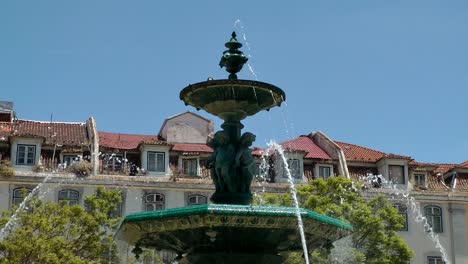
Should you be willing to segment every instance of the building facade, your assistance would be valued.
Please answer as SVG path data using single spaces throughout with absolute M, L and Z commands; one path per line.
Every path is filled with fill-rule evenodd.
M 53 201 L 84 205 L 84 197 L 93 194 L 99 185 L 122 190 L 122 204 L 115 214 L 121 216 L 136 212 L 173 208 L 207 203 L 214 190 L 206 162 L 213 150 L 205 144 L 213 133 L 213 122 L 191 112 L 182 113 L 166 119 L 157 135 L 140 135 L 98 131 L 95 120 L 91 118 L 81 123 L 31 121 L 16 118 L 11 103 L 2 103 L 0 110 L 0 159 L 3 167 L 9 164 L 14 171 L 14 176 L 0 175 L 0 210 L 7 210 L 22 202 L 24 189 L 30 191 L 39 185 L 41 198 Z M 344 142 L 334 141 L 321 132 L 316 132 L 281 143 L 292 177 L 297 184 L 320 178 L 325 179 L 339 175 L 364 183 L 367 195 L 382 193 L 391 196 L 396 194 L 395 207 L 407 221 L 400 234 L 415 253 L 412 263 L 442 263 L 441 254 L 430 237 L 427 226 L 421 224 L 422 215 L 426 218 L 430 227 L 439 239 L 452 263 L 468 263 L 468 232 L 466 228 L 468 221 L 468 161 L 461 164 L 434 164 L 418 162 L 409 157 L 387 153 Z M 266 150 L 254 148 L 253 153 L 258 159 L 257 167 L 260 181 L 252 185 L 253 191 L 265 188 L 267 192 L 288 192 L 287 175 L 282 160 L 273 155 L 265 156 Z M 383 189 L 382 182 L 392 182 L 393 190 Z M 368 179 L 377 175 L 381 180 L 368 183 Z M 406 197 L 414 197 L 418 204 L 413 204 Z

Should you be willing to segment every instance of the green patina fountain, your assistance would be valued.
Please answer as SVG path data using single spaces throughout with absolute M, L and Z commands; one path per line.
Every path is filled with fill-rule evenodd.
M 190 85 L 183 89 L 180 94 L 180 99 L 197 109 L 202 109 L 223 119 L 222 130 L 215 133 L 207 143 L 214 151 L 207 164 L 211 169 L 211 176 L 216 189 L 211 198 L 212 204 L 130 214 L 123 220 L 116 237 L 136 247 L 133 251 L 137 256 L 141 251 L 141 246 L 178 253 L 178 263 L 257 263 L 274 264 L 283 262 L 280 252 L 288 251 L 301 251 L 302 245 L 298 229 L 297 214 L 302 217 L 307 246 L 310 251 L 318 247 L 330 247 L 331 243 L 349 234 L 352 229 L 350 225 L 333 218 L 319 214 L 309 210 L 288 207 L 252 206 L 252 194 L 250 188 L 254 173 L 255 162 L 249 148 L 255 140 L 255 135 L 248 132 L 241 134 L 243 126 L 240 121 L 262 110 L 268 110 L 275 106 L 280 106 L 285 99 L 285 93 L 276 86 L 262 82 L 238 79 L 236 73 L 240 71 L 248 59 L 239 49 L 241 45 L 233 32 L 231 40 L 224 45 L 229 49 L 224 51 L 220 63 L 230 74 L 227 80 L 210 80 Z

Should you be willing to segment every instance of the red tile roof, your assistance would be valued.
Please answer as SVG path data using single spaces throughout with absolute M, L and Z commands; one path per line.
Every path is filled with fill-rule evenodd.
M 75 146 L 84 144 L 88 144 L 88 140 L 87 127 L 86 123 L 76 123 L 54 122 L 47 122 L 24 120 L 16 120 L 14 123 L 11 136 L 26 137 L 36 137 L 43 138 L 47 144 L 55 143 L 68 146 Z
M 433 164 L 437 166 L 437 167 L 434 171 L 435 174 L 440 173 L 444 174 L 453 169 L 456 165 L 457 164 Z
M 457 177 L 457 179 L 455 187 L 455 191 L 460 192 L 468 192 L 468 174 L 464 173 L 466 174 L 459 174 Z
M 450 190 L 450 186 L 444 183 L 443 180 L 439 179 L 438 178 L 438 177 L 434 175 L 430 175 L 429 177 L 428 175 L 428 181 L 427 186 L 429 191 L 448 191 Z
M 356 145 L 342 142 L 334 141 L 337 145 L 338 144 L 343 151 L 347 160 L 348 161 L 367 162 L 374 163 L 385 156 L 385 153 Z
M 385 155 L 386 158 L 397 159 L 401 159 L 412 160 L 412 158 L 408 156 L 396 154 L 390 153 L 386 154 Z
M 292 140 L 281 143 L 281 146 L 286 150 L 291 150 L 302 151 L 306 152 L 306 154 L 305 158 L 308 159 L 326 159 L 330 160 L 331 158 L 327 153 L 312 141 L 312 139 L 307 136 L 301 136 L 297 138 Z
M 188 153 L 212 153 L 213 151 L 210 147 L 205 144 L 189 143 L 174 143 L 172 149 L 174 151 L 176 151 Z
M 264 154 L 264 150 L 262 148 L 254 147 L 252 149 L 252 155 L 255 156 L 262 156 Z
M 468 168 L 468 161 L 466 161 L 462 163 L 459 165 L 459 167 Z
M 130 150 L 136 150 L 141 143 L 150 144 L 158 144 L 164 142 L 160 140 L 159 141 L 159 137 L 155 135 L 148 135 L 126 134 L 105 132 L 98 132 L 99 140 L 99 146 L 115 149 Z M 168 145 L 165 141 L 163 145 Z

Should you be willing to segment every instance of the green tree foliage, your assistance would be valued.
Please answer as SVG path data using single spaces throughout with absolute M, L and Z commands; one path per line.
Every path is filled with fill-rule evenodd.
M 121 202 L 120 191 L 110 191 L 98 187 L 96 194 L 85 198 L 85 209 L 78 205 L 70 206 L 47 201 L 42 201 L 37 198 L 31 199 L 28 204 L 28 209 L 19 213 L 16 227 L 0 244 L 0 264 L 13 264 L 46 263 L 50 264 L 69 263 L 73 264 L 96 263 L 119 263 L 116 247 L 111 236 L 119 220 L 111 217 L 112 212 Z M 4 225 L 13 212 L 6 212 L 0 220 L 0 226 Z
M 403 226 L 404 219 L 396 210 L 386 197 L 379 195 L 366 199 L 363 195 L 360 186 L 342 177 L 332 177 L 327 180 L 321 179 L 310 181 L 306 185 L 298 186 L 298 198 L 302 207 L 348 222 L 353 226 L 352 241 L 352 257 L 345 263 L 360 263 L 391 264 L 409 263 L 413 253 L 405 242 L 397 233 Z M 263 198 L 266 204 L 285 205 L 291 206 L 290 195 L 265 194 Z M 310 257 L 311 263 L 333 263 L 333 259 L 329 258 L 329 249 L 317 249 L 312 252 Z M 303 258 L 297 253 L 287 255 L 286 263 L 303 263 Z

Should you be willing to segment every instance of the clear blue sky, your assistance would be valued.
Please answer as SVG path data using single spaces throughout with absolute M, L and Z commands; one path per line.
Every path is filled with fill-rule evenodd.
M 280 141 L 319 130 L 336 140 L 357 144 L 387 152 L 408 155 L 420 161 L 459 163 L 468 159 L 468 1 L 407 1 L 329 1 L 174 1 L 47 1 L 6 1 L 0 1 L 0 100 L 13 101 L 19 119 L 49 120 L 52 112 L 54 121 L 85 121 L 88 116 L 96 117 L 98 130 L 125 133 L 156 134 L 166 117 L 189 110 L 179 99 L 179 91 L 190 83 L 204 81 L 207 77 L 226 78 L 227 74 L 218 65 L 221 54 L 232 30 L 236 30 L 242 43 L 245 32 L 249 45 L 243 47 L 260 81 L 270 82 L 282 88 L 287 94 L 287 105 L 244 120 L 246 130 L 257 134 L 257 147 L 272 139 Z M 256 79 L 248 69 L 244 69 L 239 78 Z M 200 111 L 201 115 L 213 119 L 219 128 L 220 120 Z

